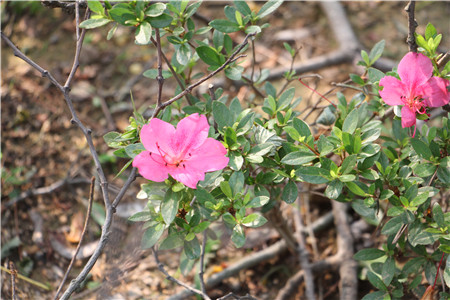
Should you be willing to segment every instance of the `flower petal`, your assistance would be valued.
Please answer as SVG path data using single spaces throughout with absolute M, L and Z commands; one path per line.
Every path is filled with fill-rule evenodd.
M 209 125 L 205 116 L 196 113 L 184 118 L 178 123 L 176 131 L 172 141 L 172 146 L 176 154 L 177 153 L 183 155 L 197 148 L 203 144 L 207 137 L 209 129 Z
M 450 83 L 449 80 L 444 79 L 439 77 L 432 77 L 423 88 L 423 93 L 426 103 L 428 107 L 440 107 L 445 105 L 449 103 L 450 99 L 450 94 L 447 89 L 447 87 Z
M 409 52 L 403 58 L 400 62 L 398 68 L 398 73 L 403 83 L 407 86 L 413 97 L 418 96 L 413 91 L 418 87 L 423 84 L 432 76 L 433 68 L 432 64 L 430 59 L 421 53 Z
M 148 151 L 159 154 L 161 150 L 158 149 L 157 144 L 164 152 L 170 155 L 174 154 L 171 146 L 171 142 L 175 133 L 175 127 L 172 125 L 159 119 L 154 118 L 150 120 L 150 123 L 143 126 L 140 133 L 141 142 Z
M 150 155 L 150 151 L 143 151 L 136 156 L 133 161 L 132 166 L 138 168 L 140 174 L 145 178 L 149 180 L 157 182 L 161 182 L 168 178 L 168 169 L 165 165 L 162 157 L 154 153 Z
M 208 172 L 220 170 L 226 167 L 228 163 L 229 158 L 225 156 L 227 152 L 226 148 L 218 141 L 208 137 L 201 147 L 194 151 L 190 157 L 185 161 L 186 169 L 193 169 L 198 170 L 204 172 Z
M 171 168 L 170 173 L 171 176 L 178 181 L 191 188 L 196 189 L 197 183 L 200 181 L 204 180 L 205 176 L 205 173 L 198 170 L 193 169 L 186 166 L 186 168 L 176 167 L 178 168 Z
M 405 105 L 401 110 L 401 118 L 402 126 L 403 128 L 410 127 L 416 124 L 416 113 L 411 110 L 410 108 Z
M 380 81 L 378 85 L 383 86 L 383 90 L 379 92 L 380 95 L 386 104 L 393 106 L 396 105 L 401 105 L 405 104 L 401 97 L 405 97 L 409 94 L 405 85 L 401 81 L 396 78 L 392 76 L 384 76 Z

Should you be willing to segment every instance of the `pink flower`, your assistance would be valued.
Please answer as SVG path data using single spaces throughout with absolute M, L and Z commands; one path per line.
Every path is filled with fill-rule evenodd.
M 410 127 L 416 124 L 416 113 L 423 114 L 427 113 L 427 107 L 439 107 L 449 103 L 450 97 L 447 88 L 449 81 L 445 79 L 437 77 L 432 77 L 433 69 L 433 65 L 429 58 L 420 53 L 408 52 L 400 62 L 398 68 L 398 73 L 401 79 L 401 81 L 392 76 L 387 76 L 381 79 L 379 85 L 384 87 L 380 94 L 385 103 L 389 105 L 404 105 L 401 110 L 402 122 L 402 128 Z
M 198 182 L 204 180 L 205 172 L 217 171 L 226 167 L 228 163 L 229 159 L 226 155 L 227 151 L 223 145 L 218 141 L 208 137 L 209 125 L 205 116 L 195 113 L 181 120 L 178 124 L 177 129 L 172 125 L 159 119 L 152 119 L 149 124 L 144 125 L 140 133 L 141 141 L 146 150 L 137 155 L 134 159 L 133 166 L 138 168 L 140 174 L 146 179 L 157 182 L 161 182 L 168 178 L 169 173 L 175 179 L 189 187 L 195 189 Z

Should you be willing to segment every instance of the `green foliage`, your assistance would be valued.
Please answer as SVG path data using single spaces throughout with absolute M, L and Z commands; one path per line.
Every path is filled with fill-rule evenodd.
M 176 110 L 176 115 L 168 106 L 161 118 L 174 124 L 186 114 L 199 113 L 207 115 L 211 123 L 210 136 L 222 142 L 228 151 L 229 165 L 224 170 L 208 173 L 195 191 L 170 178 L 164 182 L 143 184 L 138 197 L 149 200 L 145 210 L 130 217 L 130 221 L 144 223 L 143 248 L 149 248 L 159 244 L 160 249 L 183 248 L 180 264 L 180 271 L 187 273 L 201 253 L 199 234 L 208 230 L 216 223 L 223 222 L 231 232 L 231 240 L 236 247 L 242 247 L 246 240 L 246 228 L 262 227 L 268 220 L 263 215 L 279 201 L 291 204 L 297 200 L 302 182 L 320 186 L 324 196 L 336 201 L 349 202 L 353 210 L 369 223 L 378 226 L 386 241 L 376 248 L 361 250 L 353 256 L 363 264 L 368 280 L 377 290 L 362 299 L 400 299 L 403 295 L 403 287 L 411 291 L 420 285 L 422 270 L 429 281 L 435 274 L 434 256 L 450 253 L 450 214 L 443 211 L 438 192 L 450 188 L 450 123 L 447 117 L 442 118 L 442 127 L 425 126 L 412 139 L 396 119 L 390 127 L 381 121 L 386 109 L 379 98 L 379 80 L 386 75 L 372 66 L 382 55 L 386 42 L 380 41 L 368 52 L 362 51 L 360 65 L 365 68 L 364 74 L 349 74 L 353 86 L 358 92 L 348 99 L 339 92 L 333 100 L 337 105 L 324 108 L 312 125 L 303 120 L 295 109 L 300 101 L 294 86 L 278 89 L 266 80 L 271 70 L 262 70 L 254 81 L 236 61 L 226 65 L 223 71 L 228 78 L 246 83 L 251 82 L 263 102 L 260 110 L 255 110 L 252 99 L 228 99 L 220 88 L 213 95 L 207 94 L 196 97 L 189 106 L 181 106 L 181 100 L 172 104 Z M 194 75 L 199 65 L 211 72 L 221 67 L 236 49 L 230 33 L 243 34 L 251 32 L 263 34 L 265 26 L 258 22 L 276 10 L 283 1 L 274 0 L 266 1 L 258 12 L 252 11 L 245 1 L 235 0 L 233 4 L 224 8 L 225 19 L 214 19 L 205 27 L 197 28 L 191 17 L 200 6 L 200 2 L 170 1 L 166 4 L 135 1 L 118 3 L 113 6 L 103 5 L 98 1 L 88 2 L 94 17 L 83 22 L 82 27 L 90 29 L 114 22 L 116 26 L 135 26 L 135 43 L 143 45 L 151 44 L 159 27 L 161 40 L 173 51 L 171 62 L 173 71 L 163 70 L 163 77 L 178 76 L 183 82 L 174 93 L 179 93 L 199 75 Z M 129 159 L 128 166 L 134 157 L 145 149 L 139 140 L 139 131 L 147 121 L 135 108 L 129 125 L 122 133 L 112 132 L 105 134 L 104 139 L 118 157 Z M 438 57 L 436 50 L 442 37 L 430 23 L 427 27 L 424 38 L 417 34 L 417 41 L 423 52 L 434 60 Z M 145 70 L 144 76 L 152 80 L 158 77 L 158 69 Z M 399 255 L 409 259 L 403 267 L 396 262 Z M 295 51 L 286 43 L 285 48 L 294 59 Z M 330 130 L 319 135 L 317 124 Z M 431 256 L 424 247 L 435 245 Z M 450 275 L 446 271 L 444 277 L 448 285 Z M 289 83 L 295 73 L 286 76 Z

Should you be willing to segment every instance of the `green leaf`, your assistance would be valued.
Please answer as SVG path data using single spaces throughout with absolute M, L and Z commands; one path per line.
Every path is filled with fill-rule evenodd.
M 276 10 L 283 2 L 283 0 L 268 0 L 261 8 L 257 14 L 257 17 L 262 18 L 270 14 Z
M 238 248 L 242 247 L 245 243 L 245 239 L 246 239 L 244 234 L 243 229 L 241 225 L 237 224 L 238 225 L 234 226 L 231 238 L 232 241 L 235 245 Z
M 357 127 L 358 123 L 359 116 L 359 112 L 358 109 L 353 109 L 346 117 L 343 123 L 342 127 L 342 131 L 351 134 L 353 134 Z
M 239 25 L 231 21 L 222 19 L 217 19 L 210 22 L 209 25 L 210 26 L 219 31 L 225 33 L 230 33 L 235 32 L 240 30 L 240 29 Z
M 286 184 L 286 185 L 283 190 L 282 197 L 281 195 L 282 200 L 286 202 L 288 204 L 294 203 L 296 200 L 298 196 L 298 190 L 297 186 L 294 182 L 290 181 Z
M 437 33 L 437 31 L 435 27 L 430 23 L 428 23 L 426 27 L 425 34 L 425 39 L 428 40 L 431 38 L 432 38 L 436 37 Z
M 224 181 L 220 182 L 220 188 L 225 195 L 232 200 L 233 196 L 232 190 L 228 181 Z
M 390 299 L 390 297 L 388 293 L 384 291 L 377 291 L 366 295 L 361 299 L 364 300 L 381 300 L 379 299 L 385 300 Z
M 245 16 L 249 16 L 251 14 L 251 10 L 250 8 L 245 1 L 241 0 L 235 0 L 234 3 L 234 4 L 239 12 Z
M 104 18 L 98 18 L 96 19 L 89 19 L 82 22 L 79 26 L 80 28 L 91 29 L 95 28 L 100 27 L 109 23 L 111 20 Z
M 427 192 L 425 192 L 415 197 L 414 198 L 411 202 L 410 200 L 410 206 L 416 207 L 426 202 L 426 201 L 429 197 L 429 193 Z
M 421 157 L 425 159 L 430 160 L 432 156 L 431 149 L 430 151 L 429 146 L 422 141 L 417 138 L 414 138 L 410 140 L 412 146 L 416 153 Z
M 385 77 L 385 74 L 381 71 L 377 69 L 370 67 L 368 70 L 368 75 L 370 82 L 374 83 L 379 81 L 381 78 Z
M 128 218 L 128 221 L 135 222 L 143 222 L 150 221 L 152 218 L 152 214 L 147 210 L 139 212 L 138 212 Z
M 150 21 L 151 26 L 155 28 L 162 28 L 166 27 L 170 25 L 173 19 L 171 16 L 165 13 L 164 13 L 161 15 L 156 17 L 150 18 L 149 23 Z
M 440 203 L 435 203 L 433 206 L 432 210 L 433 212 L 433 218 L 436 222 L 439 227 L 443 229 L 443 228 L 447 227 L 445 223 L 444 213 L 443 213 L 442 209 L 439 204 Z
M 370 65 L 373 65 L 377 59 L 378 60 L 380 58 L 383 52 L 385 46 L 385 42 L 386 41 L 382 40 L 376 44 L 375 45 L 370 52 L 369 57 L 370 61 Z
M 355 258 L 354 259 L 362 261 L 368 261 L 377 259 L 387 254 L 383 251 L 378 249 L 373 248 L 369 248 L 367 249 L 363 249 L 359 251 L 353 256 Z
M 216 123 L 217 123 L 219 131 L 220 130 L 226 126 L 232 126 L 234 121 L 233 115 L 226 105 L 218 101 L 214 101 L 212 106 L 213 114 Z
M 341 166 L 341 174 L 346 174 L 352 171 L 355 166 L 356 166 L 357 161 L 357 157 L 356 153 L 345 158 Z
M 325 196 L 331 199 L 337 199 L 340 195 L 341 194 L 344 183 L 337 179 L 336 179 L 331 182 L 328 185 L 325 191 Z
M 388 257 L 384 263 L 382 269 L 382 279 L 383 283 L 387 286 L 389 286 L 395 274 L 395 262 L 394 258 L 390 257 Z
M 235 218 L 228 212 L 226 212 L 226 213 L 222 215 L 223 221 L 228 225 L 231 227 L 234 227 L 237 223 Z
M 350 79 L 355 83 L 362 86 L 366 84 L 365 83 L 364 81 L 359 75 L 355 74 L 349 74 Z
M 194 232 L 196 233 L 200 233 L 207 229 L 211 223 L 212 222 L 206 221 L 204 221 L 202 222 L 193 228 Z
M 257 145 L 251 149 L 248 153 L 248 155 L 254 155 L 261 156 L 265 155 L 271 151 L 271 149 L 275 146 L 271 143 L 264 143 Z
M 254 198 L 246 205 L 244 206 L 247 208 L 256 208 L 261 207 L 268 203 L 270 199 L 269 197 L 265 196 L 258 196 Z
M 242 167 L 244 160 L 243 156 L 233 151 L 231 152 L 229 152 L 229 161 L 228 165 L 231 169 L 235 171 L 239 171 Z
M 444 281 L 445 281 L 448 288 L 450 288 L 450 259 L 450 255 L 448 255 L 446 261 L 445 265 L 447 266 L 444 270 Z
M 306 151 L 300 150 L 301 151 L 297 151 L 289 153 L 285 156 L 282 158 L 281 163 L 282 163 L 289 165 L 299 165 L 307 163 L 317 158 L 315 154 L 310 151 Z
M 348 188 L 350 191 L 359 196 L 365 197 L 369 195 L 359 186 L 354 182 L 345 182 L 345 184 Z
M 145 11 L 145 15 L 151 17 L 157 17 L 163 14 L 166 8 L 166 5 L 163 3 L 157 3 L 150 5 Z
M 152 79 L 156 79 L 158 75 L 158 70 L 156 69 L 148 69 L 150 70 L 146 70 L 143 74 L 143 76 Z M 169 78 L 173 76 L 173 74 L 168 70 L 162 70 L 162 74 L 163 78 Z
M 88 1 L 87 2 L 88 6 L 90 10 L 100 15 L 104 13 L 104 8 L 100 1 L 94 0 L 96 1 L 90 0 Z
M 198 55 L 203 61 L 209 65 L 214 66 L 219 66 L 223 63 L 222 62 L 219 55 L 216 50 L 211 47 L 207 46 L 201 46 L 196 48 L 196 51 Z
M 431 163 L 421 163 L 423 164 L 419 164 L 414 168 L 414 172 L 416 176 L 421 177 L 427 177 L 433 175 L 436 170 L 437 166 L 436 166 Z
M 230 177 L 228 182 L 232 191 L 233 197 L 235 197 L 238 193 L 242 193 L 242 192 L 244 185 L 244 181 L 245 179 L 243 173 L 239 171 L 240 172 L 233 172 L 233 173 Z
M 300 135 L 296 129 L 294 127 L 290 126 L 285 126 L 284 129 L 289 135 L 293 140 L 298 141 L 300 137 Z
M 125 151 L 127 155 L 131 158 L 133 158 L 139 154 L 141 152 L 145 150 L 145 148 L 142 143 L 138 143 L 136 144 L 132 144 L 125 147 Z
M 304 121 L 297 118 L 296 117 L 293 121 L 293 125 L 294 127 L 300 135 L 301 136 L 306 138 L 310 136 L 311 135 L 311 131 L 309 127 Z
M 295 94 L 295 88 L 291 88 L 287 90 L 286 90 L 279 98 L 277 102 L 277 111 L 281 111 L 287 108 L 291 102 Z
M 408 235 L 408 240 L 411 244 L 414 247 L 418 245 L 428 245 L 432 244 L 439 239 L 440 234 L 434 233 L 430 233 L 426 231 L 422 231 L 415 235 L 410 238 Z
M 328 175 L 328 171 L 321 168 L 315 167 L 305 167 L 301 166 L 296 169 L 295 174 L 303 181 L 315 184 L 317 184 L 326 183 L 330 181 L 326 178 L 324 176 Z
M 387 291 L 387 288 L 383 282 L 378 275 L 377 275 L 371 271 L 368 271 L 367 276 L 368 279 L 373 286 L 380 290 Z
M 242 225 L 247 226 L 245 227 L 250 227 L 254 228 L 263 226 L 267 221 L 267 219 L 258 213 L 253 213 L 249 215 L 242 219 Z
M 163 233 L 164 231 L 164 226 L 161 225 L 163 224 L 157 224 L 155 225 L 150 227 L 144 232 L 141 243 L 141 248 L 146 249 L 153 247 L 157 242 Z
M 170 235 L 165 239 L 162 242 L 158 249 L 159 250 L 168 250 L 176 248 L 183 246 L 184 242 L 184 239 L 182 235 L 183 234 L 177 233 Z
M 403 225 L 403 223 L 402 216 L 398 216 L 391 219 L 387 222 L 386 223 L 382 229 L 381 233 L 385 235 L 390 235 L 397 234 L 400 229 Z
M 201 253 L 201 249 L 200 244 L 196 236 L 193 240 L 187 241 L 184 242 L 184 251 L 188 259 L 193 260 L 199 258 Z
M 233 66 L 225 69 L 225 74 L 229 79 L 234 80 L 241 80 L 242 76 L 242 72 L 244 71 L 244 68 L 240 66 Z
M 179 194 L 172 191 L 173 190 L 168 190 L 165 195 L 164 199 L 161 204 L 161 213 L 163 218 L 166 225 L 170 225 L 174 219 L 178 211 Z
M 361 50 L 361 56 L 363 60 L 366 64 L 366 66 L 369 66 L 370 64 L 370 60 L 368 55 L 366 51 L 365 50 Z
M 137 29 L 135 34 L 135 38 L 136 44 L 142 45 L 146 45 L 150 43 L 150 41 L 152 34 L 152 26 L 147 22 L 142 22 Z

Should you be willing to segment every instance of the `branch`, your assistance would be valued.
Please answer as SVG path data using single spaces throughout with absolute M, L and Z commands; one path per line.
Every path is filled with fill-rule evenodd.
M 19 57 L 41 73 L 43 77 L 47 77 L 63 94 L 64 98 L 72 116 L 71 124 L 76 124 L 83 133 L 90 150 L 99 177 L 101 189 L 106 211 L 105 221 L 101 232 L 100 241 L 93 254 L 82 270 L 76 278 L 77 279 L 72 280 L 69 286 L 60 299 L 68 299 L 73 292 L 79 287 L 91 270 L 102 252 L 106 244 L 115 209 L 111 204 L 108 192 L 108 183 L 99 159 L 99 156 L 92 141 L 92 131 L 84 126 L 78 117 L 69 94 L 69 89 L 64 87 L 55 79 L 51 73 L 44 69 L 24 54 L 5 36 L 3 32 L 0 32 L 1 37 L 9 47 L 13 49 L 15 56 Z M 135 179 L 135 172 L 132 171 L 126 183 L 113 202 L 117 205 L 120 200 L 123 196 L 130 183 Z
M 406 13 L 407 11 L 408 17 L 408 36 L 406 41 L 407 41 L 409 47 L 409 51 L 412 52 L 417 52 L 418 45 L 416 44 L 415 35 L 415 31 L 418 25 L 415 19 L 415 1 L 409 1 L 409 2 L 405 8 Z
M 64 284 L 65 283 L 70 272 L 76 259 L 78 253 L 81 247 L 86 232 L 90 217 L 94 195 L 95 181 L 95 177 L 92 177 L 89 195 L 89 202 L 84 225 L 80 238 L 79 242 L 65 274 L 62 281 L 61 282 L 53 299 L 56 300 L 58 297 L 61 291 Z
M 228 65 L 232 63 L 236 60 L 246 55 L 242 55 L 236 56 L 247 44 L 249 38 L 255 35 L 255 33 L 249 33 L 245 38 L 243 42 L 230 57 L 226 60 L 224 64 L 217 69 L 211 73 L 203 77 L 196 82 L 186 87 L 184 91 L 172 98 L 164 102 L 154 110 L 153 117 L 154 117 L 164 108 L 188 94 L 196 87 L 203 83 L 223 70 Z
M 298 244 L 297 251 L 299 255 L 301 266 L 304 272 L 305 281 L 306 297 L 309 300 L 315 300 L 314 287 L 314 279 L 311 268 L 311 265 L 308 258 L 309 254 L 306 248 L 306 243 L 305 238 L 303 234 L 304 229 L 302 217 L 299 207 L 301 207 L 300 198 L 301 197 L 297 197 L 296 204 L 297 205 L 293 206 L 294 222 L 296 230 L 295 235 Z
M 158 82 L 158 87 L 159 87 L 158 91 L 157 102 L 157 107 L 161 106 L 162 89 L 163 87 L 164 82 L 164 78 L 162 74 L 162 55 L 160 37 L 160 33 L 159 28 L 155 28 L 156 44 L 158 56 L 158 75 L 156 78 Z
M 340 269 L 339 267 L 340 279 L 339 287 L 340 291 L 340 299 L 356 300 L 358 296 L 358 289 L 357 264 L 353 257 L 354 251 L 353 247 L 354 241 L 347 218 L 347 204 L 336 201 L 331 201 L 337 234 L 337 239 L 338 253 L 341 258 Z
M 203 297 L 204 299 L 211 300 L 211 299 L 208 295 L 203 292 L 188 285 L 176 279 L 170 275 L 168 273 L 165 269 L 163 264 L 159 261 L 157 254 L 157 252 L 153 246 L 152 248 L 153 254 L 159 270 L 165 275 L 167 279 L 185 288 L 189 291 L 199 295 Z
M 203 232 L 203 237 L 201 250 L 200 263 L 200 269 L 198 273 L 201 286 L 202 293 L 206 294 L 206 289 L 204 279 L 204 261 L 206 246 L 207 235 L 206 230 L 204 231 Z

